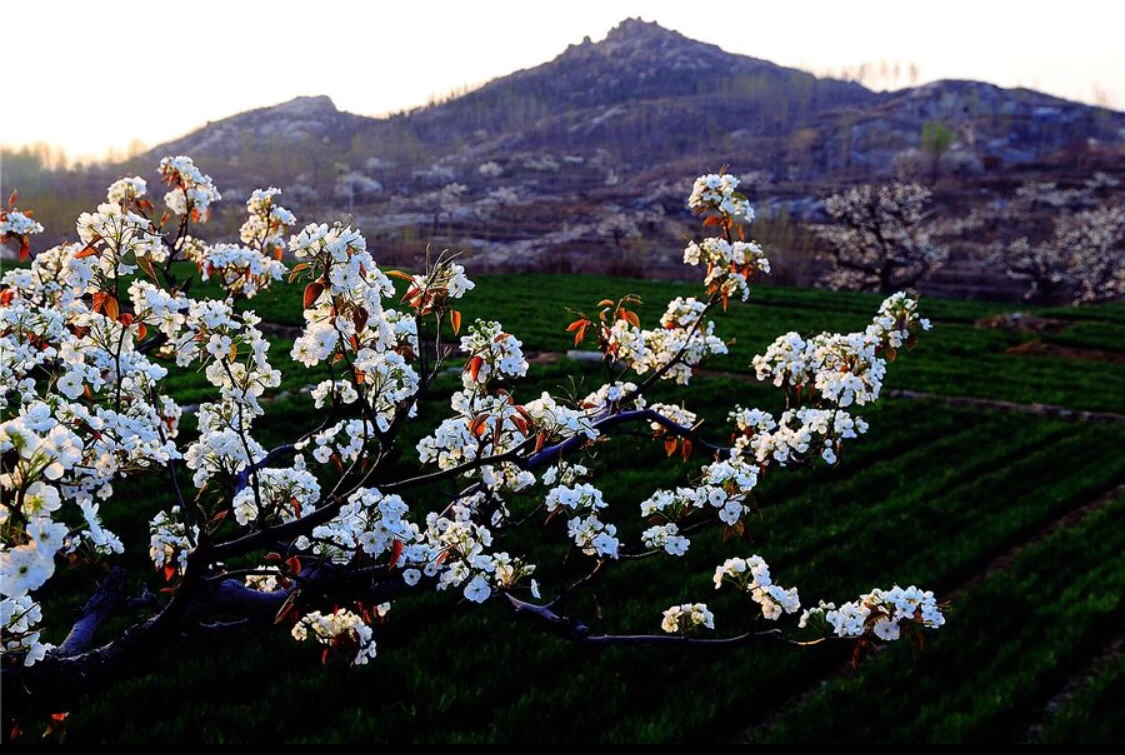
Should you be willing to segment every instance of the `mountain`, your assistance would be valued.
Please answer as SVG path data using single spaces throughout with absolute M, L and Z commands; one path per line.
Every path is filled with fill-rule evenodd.
M 917 174 L 932 179 L 933 162 L 919 150 L 926 124 L 941 124 L 953 143 L 938 165 L 944 199 L 951 207 L 983 192 L 998 192 L 1027 177 L 1075 181 L 1097 169 L 1125 175 L 1125 114 L 1021 89 L 1007 89 L 973 81 L 943 81 L 888 93 L 731 53 L 639 19 L 627 19 L 596 44 L 587 38 L 544 64 L 508 75 L 447 101 L 384 118 L 372 118 L 339 111 L 328 97 L 305 97 L 214 122 L 114 169 L 148 173 L 162 154 L 190 154 L 215 177 L 227 198 L 238 200 L 258 185 L 286 186 L 288 203 L 305 216 L 343 210 L 355 213 L 364 229 L 406 262 L 429 242 L 467 248 L 475 265 L 500 267 L 629 271 L 641 252 L 648 274 L 673 271 L 674 250 L 690 227 L 682 200 L 692 176 L 730 164 L 766 217 L 785 222 L 777 238 L 794 248 L 802 245 L 802 232 L 787 223 L 820 217 L 818 197 L 843 184 Z

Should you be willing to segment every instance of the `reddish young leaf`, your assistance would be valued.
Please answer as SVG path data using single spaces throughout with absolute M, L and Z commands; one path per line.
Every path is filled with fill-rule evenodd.
M 314 281 L 307 285 L 304 292 L 303 305 L 305 309 L 311 308 L 312 306 L 320 296 L 324 290 L 324 284 L 318 281 Z
M 578 346 L 584 340 L 586 332 L 586 325 L 584 324 L 576 331 L 574 341 L 574 346 Z
M 361 306 L 357 306 L 353 311 L 352 318 L 357 333 L 362 333 L 365 329 L 369 319 L 369 315 L 366 309 Z
M 112 320 L 117 320 L 119 315 L 119 304 L 117 299 L 113 296 L 107 295 L 103 307 L 105 315 Z
M 477 354 L 468 361 L 466 368 L 474 382 L 477 381 L 480 370 L 483 365 L 483 358 Z

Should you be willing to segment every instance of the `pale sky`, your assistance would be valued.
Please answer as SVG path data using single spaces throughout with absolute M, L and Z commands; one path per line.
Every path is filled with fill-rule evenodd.
M 943 0 L 919 4 L 902 0 L 776 0 L 711 3 L 617 0 L 571 0 L 561 3 L 539 2 L 416 0 L 412 2 L 191 0 L 187 3 L 33 0 L 5 10 L 3 56 L 7 94 L 0 105 L 0 143 L 12 146 L 44 141 L 63 146 L 70 156 L 99 157 L 138 138 L 149 147 L 186 133 L 208 121 L 303 95 L 328 94 L 340 109 L 374 116 L 425 103 L 430 97 L 545 62 L 588 35 L 596 42 L 623 18 L 638 16 L 725 49 L 820 73 L 884 61 L 901 63 L 901 79 L 874 88 L 908 86 L 907 64 L 918 66 L 920 83 L 943 78 L 973 78 L 1007 86 L 1027 86 L 1072 99 L 1125 108 L 1125 3 L 1118 0 L 1070 0 L 1064 3 L 1035 0 Z

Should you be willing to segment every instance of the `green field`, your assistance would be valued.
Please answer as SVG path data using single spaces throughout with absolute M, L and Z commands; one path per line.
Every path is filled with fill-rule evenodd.
M 255 741 L 424 742 L 753 740 L 757 741 L 1100 741 L 1125 739 L 1125 716 L 1119 711 L 1125 668 L 1120 659 L 1097 665 L 1088 678 L 1072 679 L 1121 630 L 1125 605 L 1125 495 L 1042 535 L 1048 526 L 1125 482 L 1125 423 L 1065 422 L 1029 413 L 951 406 L 941 401 L 888 398 L 866 414 L 872 431 L 848 447 L 840 467 L 770 474 L 760 488 L 761 517 L 752 524 L 752 541 L 722 542 L 717 532 L 695 536 L 686 558 L 618 563 L 575 608 L 596 627 L 614 631 L 655 631 L 663 607 L 688 600 L 707 600 L 721 624 L 738 609 L 710 584 L 714 566 L 729 556 L 760 553 L 780 583 L 799 585 L 804 603 L 846 599 L 874 586 L 915 583 L 957 595 L 945 626 L 915 659 L 906 645 L 890 647 L 849 671 L 844 643 L 802 649 L 770 644 L 721 651 L 579 647 L 515 620 L 501 605 L 469 606 L 452 596 L 423 591 L 397 603 L 379 637 L 379 658 L 354 670 L 293 643 L 286 631 L 182 638 L 149 669 L 87 700 L 68 721 L 68 742 Z M 936 327 L 892 366 L 887 388 L 1106 412 L 1125 412 L 1125 363 L 1005 353 L 1034 335 L 976 328 L 974 322 L 1011 306 L 924 299 L 922 309 Z M 881 300 L 871 295 L 763 288 L 716 320 L 720 334 L 737 339 L 731 353 L 680 394 L 658 389 L 648 397 L 684 400 L 720 438 L 724 414 L 734 403 L 778 410 L 778 392 L 751 379 L 750 358 L 780 333 L 862 328 Z M 640 294 L 642 322 L 654 322 L 670 297 L 697 293 L 694 285 L 593 276 L 484 276 L 464 303 L 464 316 L 497 318 L 533 352 L 567 352 L 566 307 L 591 308 L 600 298 Z M 626 539 L 637 537 L 636 506 L 654 488 L 683 481 L 699 464 L 666 459 L 658 443 L 626 436 L 598 453 L 599 482 Z M 117 504 L 102 506 L 107 524 L 131 547 L 126 556 L 143 570 L 148 518 L 168 502 L 163 478 L 120 486 Z M 1108 306 L 1044 313 L 1073 323 L 1045 340 L 1100 352 L 1125 353 L 1125 308 Z M 272 403 L 258 433 L 267 447 L 318 421 L 310 400 L 292 396 Z M 505 545 L 512 552 L 529 552 L 549 586 L 576 572 L 573 563 L 559 567 L 565 539 L 535 530 Z M 590 391 L 599 385 L 597 368 L 564 359 L 535 367 L 518 397 L 562 387 L 576 374 Z M 282 286 L 247 304 L 270 323 L 300 324 L 299 294 Z M 456 379 L 448 377 L 410 432 L 411 443 L 441 420 Z M 204 400 L 210 391 L 199 375 L 178 376 L 172 388 L 184 403 Z M 321 380 L 294 364 L 284 388 Z M 1047 715 L 1042 707 L 1069 683 L 1078 690 Z M 289 345 L 279 338 L 272 351 L 275 364 L 286 365 Z M 73 600 L 84 587 L 80 579 L 67 576 Z M 51 616 L 66 616 L 64 601 L 49 603 Z M 997 556 L 1019 549 L 1015 556 L 990 569 Z M 408 500 L 417 512 L 431 502 Z

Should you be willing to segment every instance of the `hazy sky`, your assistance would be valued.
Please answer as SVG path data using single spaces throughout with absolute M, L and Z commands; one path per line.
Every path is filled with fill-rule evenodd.
M 138 138 L 150 146 L 231 114 L 307 94 L 329 94 L 340 109 L 373 116 L 424 103 L 429 97 L 545 62 L 588 34 L 597 42 L 621 19 L 637 15 L 723 48 L 820 73 L 882 61 L 901 63 L 899 86 L 908 85 L 907 64 L 917 64 L 920 82 L 943 78 L 975 78 L 1007 86 L 1028 86 L 1073 99 L 1125 107 L 1125 1 L 1074 0 L 1047 3 L 1036 0 L 941 0 L 925 3 L 899 1 L 741 0 L 721 4 L 652 0 L 569 0 L 563 3 L 421 0 L 392 2 L 197 0 L 185 3 L 30 0 L 4 12 L 4 59 L 8 94 L 0 105 L 0 143 L 15 145 L 44 141 L 62 145 L 70 155 L 101 156 Z

